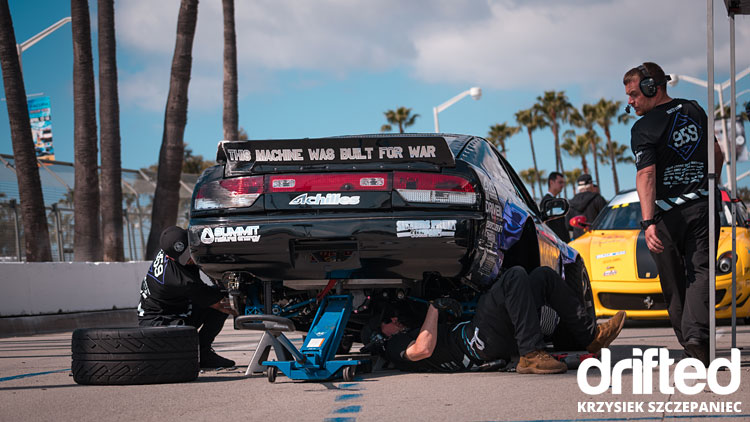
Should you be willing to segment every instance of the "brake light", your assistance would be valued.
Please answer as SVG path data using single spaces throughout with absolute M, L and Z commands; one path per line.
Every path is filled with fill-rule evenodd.
M 263 192 L 263 176 L 252 176 L 227 179 L 208 183 L 202 185 L 196 194 L 194 205 L 194 210 L 199 210 L 248 207 L 252 205 Z
M 459 176 L 428 173 L 394 172 L 394 188 L 403 198 L 406 202 L 427 203 L 444 203 L 449 204 L 472 205 L 477 202 L 477 195 L 472 184 L 466 179 Z
M 359 191 L 386 191 L 390 189 L 386 173 L 365 173 L 343 174 L 330 173 L 326 174 L 318 174 L 274 175 L 270 176 L 269 192 L 275 193 L 282 192 L 336 192 Z

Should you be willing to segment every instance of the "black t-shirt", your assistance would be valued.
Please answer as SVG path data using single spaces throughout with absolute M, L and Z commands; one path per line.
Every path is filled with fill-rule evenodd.
M 189 317 L 193 306 L 198 307 L 207 307 L 221 300 L 224 296 L 218 289 L 210 287 L 200 279 L 199 269 L 197 265 L 182 266 L 167 256 L 164 251 L 160 250 L 150 267 L 142 283 L 138 314 L 139 320 L 160 320 L 165 321 L 185 319 Z
M 418 372 L 456 372 L 464 370 L 468 363 L 468 359 L 461 347 L 460 335 L 459 330 L 453 330 L 454 326 L 449 326 L 445 324 L 438 324 L 437 340 L 435 349 L 430 357 L 417 361 L 411 361 L 406 358 L 405 352 L 411 342 L 417 339 L 420 329 L 415 329 L 392 336 L 387 342 L 385 351 L 386 359 L 395 365 L 395 367 L 403 371 Z
M 662 200 L 693 192 L 708 191 L 707 114 L 696 102 L 683 99 L 674 99 L 669 102 L 655 107 L 634 124 L 631 130 L 631 147 L 635 157 L 637 170 L 656 164 L 656 200 Z

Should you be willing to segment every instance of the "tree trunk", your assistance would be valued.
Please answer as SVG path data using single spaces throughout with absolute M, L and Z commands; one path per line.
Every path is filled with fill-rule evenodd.
M 591 145 L 592 149 L 594 165 L 596 181 L 597 185 L 601 185 L 601 183 L 598 170 L 598 158 L 597 145 L 592 141 Z
M 616 195 L 619 191 L 619 184 L 617 175 L 616 166 L 615 152 L 612 143 L 610 132 L 608 127 L 604 128 L 606 139 L 607 137 L 607 143 L 612 169 L 614 186 Z
M 558 137 L 559 128 L 556 122 L 552 126 L 552 130 L 554 138 L 555 149 L 556 157 L 556 163 L 557 161 L 556 167 L 559 172 L 564 175 L 565 173 L 561 155 L 561 149 L 559 143 L 559 135 Z M 564 198 L 568 199 L 567 192 L 567 182 L 563 189 Z
M 104 261 L 124 261 L 124 252 L 121 165 L 121 155 L 119 121 L 119 102 L 118 98 L 114 9 L 114 0 L 98 0 L 98 38 L 99 60 L 100 111 L 101 173 L 101 204 L 102 226 L 103 256 Z
M 235 25 L 234 0 L 222 0 L 223 5 L 224 27 L 224 55 L 223 60 L 224 71 L 223 94 L 223 139 L 228 140 L 238 140 L 238 87 L 236 38 Z
M 146 254 L 146 259 L 152 259 L 159 249 L 159 238 L 163 229 L 176 223 L 179 199 L 181 169 L 184 151 L 183 140 L 184 132 L 187 121 L 188 93 L 192 61 L 192 49 L 197 19 L 198 0 L 182 0 L 178 17 L 176 42 L 171 69 L 170 85 L 165 114 L 163 136 L 159 159 L 156 188 L 153 201 L 151 225 Z
M 26 262 L 52 261 L 48 228 L 44 205 L 43 195 L 32 135 L 22 74 L 20 67 L 13 25 L 7 0 L 0 0 L 0 59 L 13 149 L 15 168 L 20 200 L 21 214 L 24 231 L 24 245 Z
M 73 80 L 74 106 L 74 145 L 75 177 L 74 200 L 74 261 L 101 261 L 102 255 L 99 213 L 100 202 L 99 189 L 97 135 L 95 90 L 89 9 L 87 0 L 71 0 L 71 16 L 74 59 Z
M 533 142 L 532 133 L 531 129 L 527 129 L 529 137 L 532 156 L 533 163 L 536 174 L 537 181 L 540 191 L 540 197 L 543 196 L 544 192 L 542 185 L 541 179 L 542 179 L 541 175 L 539 172 L 535 155 L 535 151 Z M 533 187 L 533 182 L 532 185 Z

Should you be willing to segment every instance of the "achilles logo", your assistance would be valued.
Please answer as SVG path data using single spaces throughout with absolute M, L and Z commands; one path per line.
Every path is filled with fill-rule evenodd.
M 325 195 L 319 193 L 313 196 L 309 196 L 305 193 L 296 197 L 289 202 L 289 205 L 357 205 L 360 201 L 360 196 L 346 196 L 336 193 L 329 193 Z
M 612 394 L 622 394 L 622 375 L 625 370 L 632 370 L 632 394 L 651 394 L 653 389 L 654 369 L 658 367 L 658 377 L 659 391 L 663 394 L 674 394 L 676 388 L 681 394 L 692 395 L 697 394 L 703 391 L 706 385 L 715 393 L 721 395 L 728 395 L 737 391 L 740 385 L 740 351 L 736 348 L 731 349 L 731 359 L 717 358 L 706 368 L 701 361 L 692 358 L 682 359 L 674 367 L 674 386 L 670 386 L 670 365 L 674 363 L 674 359 L 670 359 L 668 350 L 663 348 L 659 349 L 651 348 L 644 351 L 636 348 L 633 352 L 634 359 L 624 359 L 611 366 L 611 352 L 607 349 L 601 349 L 601 360 L 593 358 L 586 359 L 580 364 L 577 374 L 578 386 L 583 393 L 591 395 L 603 394 L 612 384 Z M 717 379 L 717 373 L 721 367 L 729 368 L 730 376 L 729 383 L 725 386 L 720 385 Z M 592 367 L 599 369 L 601 375 L 599 385 L 589 385 L 587 374 Z M 686 380 L 703 380 L 707 382 L 695 382 L 690 385 L 686 384 Z
M 259 226 L 240 226 L 238 227 L 217 227 L 213 229 L 209 228 L 204 228 L 201 235 L 201 242 L 205 244 L 232 242 L 244 242 L 248 241 L 253 242 L 258 242 L 260 239 L 260 235 L 258 234 Z

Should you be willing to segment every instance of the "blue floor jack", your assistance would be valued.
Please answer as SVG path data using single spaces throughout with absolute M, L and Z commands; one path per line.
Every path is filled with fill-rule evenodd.
M 246 315 L 235 318 L 235 329 L 249 329 L 265 331 L 246 373 L 261 372 L 263 367 L 267 367 L 268 382 L 274 382 L 279 371 L 292 380 L 328 380 L 341 377 L 346 381 L 353 380 L 359 360 L 335 360 L 335 355 L 338 349 L 347 323 L 352 310 L 352 295 L 331 295 L 323 298 L 302 347 L 298 350 L 284 333 L 296 331 L 293 321 L 284 317 L 266 314 L 258 315 Z M 266 361 L 271 347 L 273 347 L 278 361 Z

